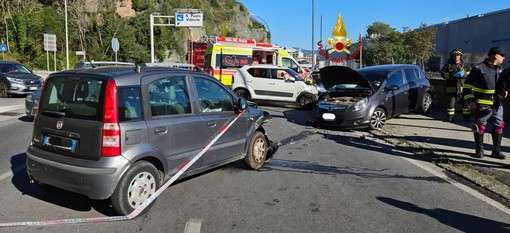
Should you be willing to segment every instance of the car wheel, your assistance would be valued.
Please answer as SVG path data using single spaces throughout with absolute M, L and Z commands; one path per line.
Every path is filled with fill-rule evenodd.
M 369 126 L 371 130 L 379 130 L 383 128 L 385 126 L 387 118 L 385 111 L 381 108 L 380 109 L 379 107 L 375 109 L 371 117 Z
M 430 93 L 425 93 L 422 99 L 421 104 L 419 110 L 419 112 L 423 114 L 427 114 L 430 113 L 432 105 L 432 101 L 433 101 L 432 97 Z
M 129 214 L 143 203 L 148 198 L 156 192 L 156 191 L 161 185 L 160 172 L 151 164 L 145 161 L 141 161 L 133 164 L 131 168 L 123 175 L 110 199 L 113 209 L 119 214 L 124 216 Z M 154 202 L 145 209 L 148 210 L 153 204 Z
M 0 82 L 0 98 L 6 98 L 8 97 L 7 90 L 8 88 L 6 83 L 2 82 Z
M 250 95 L 247 90 L 243 89 L 237 89 L 235 92 L 238 96 L 247 100 L 250 100 Z
M 313 95 L 305 94 L 301 96 L 300 96 L 298 100 L 299 106 L 304 109 L 311 109 L 313 108 L 313 104 L 316 100 L 316 99 Z
M 267 143 L 265 135 L 261 132 L 256 130 L 249 144 L 247 154 L 244 159 L 247 165 L 252 169 L 256 170 L 262 167 L 266 159 L 267 151 L 268 150 Z

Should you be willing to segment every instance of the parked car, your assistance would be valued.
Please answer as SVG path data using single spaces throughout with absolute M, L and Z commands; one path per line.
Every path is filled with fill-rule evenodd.
M 431 87 L 428 79 L 417 65 L 393 64 L 366 67 L 356 70 L 341 66 L 329 66 L 321 69 L 319 79 L 325 90 L 319 97 L 315 115 L 315 123 L 321 126 L 333 126 L 343 128 L 358 128 L 381 129 L 385 126 L 386 120 L 404 113 L 414 112 L 429 113 L 432 105 L 432 96 Z
M 41 92 L 41 88 L 38 88 L 35 92 L 28 94 L 25 99 L 25 112 L 27 116 L 33 119 L 33 118 L 37 112 L 39 100 Z
M 12 61 L 0 61 L 0 98 L 6 98 L 12 95 L 25 95 L 36 91 L 43 83 L 43 79 L 39 76 L 33 74 L 31 70 L 28 69 L 20 63 Z
M 210 75 L 190 69 L 159 67 L 145 67 L 143 63 L 138 65 L 97 67 L 92 69 L 83 68 L 58 72 L 49 75 L 42 89 L 38 112 L 34 119 L 32 139 L 26 153 L 27 172 L 33 183 L 53 186 L 85 195 L 92 199 L 109 199 L 114 210 L 121 215 L 128 215 L 192 159 L 199 158 L 179 179 L 186 177 L 241 159 L 252 169 L 259 169 L 273 155 L 277 148 L 268 138 L 262 125 L 269 120 L 270 114 L 252 106 Z M 232 124 L 216 142 L 200 157 L 201 152 L 228 124 Z
M 311 82 L 306 82 L 292 69 L 279 66 L 258 64 L 259 65 L 246 65 L 239 69 L 233 76 L 233 80 L 232 88 L 236 94 L 248 100 L 251 100 L 255 102 L 280 102 L 297 104 L 301 107 L 309 107 L 310 104 L 317 100 L 318 90 Z

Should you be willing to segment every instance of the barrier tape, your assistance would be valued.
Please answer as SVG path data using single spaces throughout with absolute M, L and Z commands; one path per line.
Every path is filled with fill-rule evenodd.
M 213 144 L 236 122 L 243 113 L 241 112 L 213 138 L 213 140 L 206 145 L 203 149 L 188 162 L 169 180 L 139 206 L 129 214 L 126 216 L 94 217 L 88 218 L 60 219 L 61 220 L 36 221 L 14 222 L 0 223 L 0 228 L 12 227 L 29 226 L 39 226 L 58 225 L 69 224 L 86 223 L 109 222 L 130 220 L 137 217 L 141 212 L 145 209 L 164 191 L 174 182 L 202 156 L 206 152 L 210 149 Z

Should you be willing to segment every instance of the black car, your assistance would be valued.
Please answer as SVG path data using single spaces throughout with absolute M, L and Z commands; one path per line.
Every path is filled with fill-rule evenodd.
M 333 126 L 343 128 L 358 128 L 381 129 L 385 126 L 386 120 L 404 113 L 415 112 L 428 113 L 432 105 L 432 95 L 431 86 L 427 78 L 418 66 L 407 64 L 393 64 L 367 67 L 356 70 L 341 66 L 331 66 L 321 68 L 319 82 L 324 86 L 324 91 L 320 94 L 315 115 L 315 123 L 320 126 Z
M 43 79 L 39 76 L 33 74 L 31 70 L 28 69 L 20 63 L 11 61 L 0 61 L 0 98 L 5 98 L 11 95 L 20 95 L 32 93 L 36 91 L 43 83 Z

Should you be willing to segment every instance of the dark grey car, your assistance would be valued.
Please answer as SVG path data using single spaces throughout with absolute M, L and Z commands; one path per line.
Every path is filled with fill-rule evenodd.
M 41 77 L 34 74 L 28 69 L 20 63 L 12 61 L 0 61 L 0 98 L 5 98 L 11 95 L 22 95 L 32 93 L 36 91 L 43 83 L 43 79 Z
M 113 208 L 120 214 L 128 215 L 192 159 L 199 158 L 180 178 L 190 176 L 243 158 L 251 169 L 259 169 L 277 148 L 266 136 L 262 124 L 270 118 L 269 114 L 247 105 L 246 100 L 240 98 L 229 89 L 212 77 L 204 73 L 186 69 L 137 66 L 102 67 L 91 69 L 79 69 L 53 73 L 47 79 L 41 93 L 38 113 L 35 117 L 32 140 L 27 152 L 27 170 L 30 177 L 35 183 L 46 184 L 86 195 L 92 199 L 110 199 Z M 228 125 L 234 122 L 210 148 L 205 147 Z
M 427 78 L 418 66 L 406 64 L 394 64 L 365 67 L 357 70 L 341 66 L 333 66 L 325 67 L 320 70 L 320 81 L 326 90 L 320 94 L 315 116 L 315 123 L 324 126 L 332 126 L 342 128 L 358 128 L 381 129 L 385 126 L 387 119 L 406 113 L 413 112 L 427 113 L 431 110 L 432 102 L 431 86 Z

